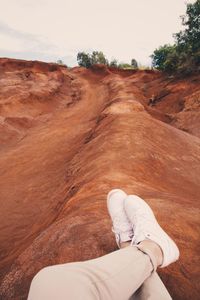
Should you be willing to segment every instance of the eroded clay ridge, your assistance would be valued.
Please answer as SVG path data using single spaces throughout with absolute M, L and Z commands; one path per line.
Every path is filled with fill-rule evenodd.
M 106 207 L 106 194 L 110 189 L 120 187 L 130 194 L 137 194 L 145 199 L 152 207 L 160 223 L 176 241 L 181 251 L 180 261 L 166 269 L 160 271 L 161 276 L 174 299 L 198 299 L 199 295 L 198 277 L 199 259 L 198 235 L 199 221 L 200 168 L 200 104 L 200 75 L 181 80 L 165 76 L 155 71 L 121 71 L 101 66 L 95 66 L 90 70 L 79 68 L 69 69 L 53 64 L 5 59 L 0 59 L 0 190 L 1 197 L 0 248 L 1 281 L 0 299 L 26 299 L 31 279 L 42 268 L 49 265 L 94 258 L 112 251 L 116 248 Z

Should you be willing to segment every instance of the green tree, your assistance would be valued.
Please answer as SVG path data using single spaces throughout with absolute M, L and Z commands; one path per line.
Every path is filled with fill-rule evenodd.
M 176 54 L 176 46 L 174 45 L 172 46 L 168 44 L 163 45 L 165 46 L 161 46 L 157 49 L 154 52 L 151 56 L 152 60 L 152 65 L 159 70 L 164 71 L 166 71 L 166 67 L 169 71 L 170 70 L 172 69 L 172 65 L 171 65 L 173 62 L 175 67 L 177 64 L 176 57 L 175 52 Z M 173 60 L 172 58 L 173 56 Z
M 138 69 L 138 64 L 136 60 L 136 59 L 133 58 L 131 61 L 131 65 L 134 69 Z
M 103 64 L 107 65 L 108 63 L 108 62 L 105 56 L 102 51 L 93 51 L 90 57 L 91 58 L 91 62 L 92 66 L 94 64 Z
M 79 66 L 86 67 L 84 68 L 88 68 L 92 65 L 91 62 L 90 54 L 83 52 L 79 52 L 77 55 L 77 59 Z
M 178 72 L 191 73 L 191 72 L 200 70 L 200 0 L 197 0 L 194 4 L 188 3 L 187 5 L 186 15 L 181 17 L 182 19 L 182 23 L 186 28 L 178 33 L 174 35 L 176 41 L 177 47 L 177 51 L 179 55 L 179 64 L 177 68 Z
M 197 0 L 194 4 L 189 3 L 187 4 L 186 15 L 181 17 L 182 21 L 182 25 L 186 26 L 185 30 L 181 31 L 178 33 L 174 35 L 177 44 L 178 50 L 180 52 L 184 50 L 185 51 L 193 53 L 198 52 L 200 49 L 200 0 Z
M 118 61 L 115 59 L 114 59 L 110 61 L 109 65 L 110 67 L 114 67 L 117 68 L 118 66 Z
M 89 68 L 93 65 L 96 64 L 103 64 L 108 65 L 108 61 L 102 51 L 93 51 L 91 54 L 83 52 L 79 52 L 77 55 L 77 60 L 79 65 L 84 67 Z
M 152 60 L 152 65 L 157 69 L 171 73 L 176 72 L 181 74 L 185 74 L 198 71 L 200 70 L 200 0 L 198 0 L 192 4 L 190 3 L 187 4 L 186 15 L 181 17 L 183 26 L 185 26 L 185 29 L 175 34 L 174 35 L 175 41 L 174 45 L 166 45 L 162 46 L 155 50 L 151 56 Z

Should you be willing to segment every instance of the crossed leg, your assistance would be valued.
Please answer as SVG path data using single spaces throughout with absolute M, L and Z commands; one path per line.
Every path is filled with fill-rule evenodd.
M 171 299 L 166 289 L 156 273 L 156 258 L 151 254 L 146 254 L 135 246 L 129 246 L 101 257 L 84 262 L 70 263 L 48 267 L 41 270 L 33 279 L 29 293 L 28 300 L 53 300 L 57 299 L 62 300 L 66 299 L 79 300 L 85 299 L 90 300 L 119 300 L 138 299 L 168 300 Z

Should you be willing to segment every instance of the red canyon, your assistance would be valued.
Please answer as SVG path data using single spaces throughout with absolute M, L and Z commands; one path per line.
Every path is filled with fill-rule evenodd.
M 49 265 L 94 258 L 116 250 L 116 246 L 106 206 L 106 195 L 111 188 L 121 188 L 130 194 L 136 194 L 144 198 L 152 207 L 160 223 L 174 239 L 180 248 L 181 256 L 179 261 L 167 268 L 158 270 L 173 299 L 198 299 L 200 291 L 199 282 L 199 231 L 200 227 L 199 206 L 200 182 L 200 76 L 196 75 L 181 79 L 167 76 L 152 70 L 142 71 L 120 70 L 99 65 L 94 66 L 89 70 L 77 67 L 71 69 L 55 64 L 7 59 L 0 59 L 0 227 L 0 264 L 1 270 L 0 299 L 26 299 L 32 277 L 42 268 Z M 155 101 L 152 106 L 148 104 L 152 95 Z

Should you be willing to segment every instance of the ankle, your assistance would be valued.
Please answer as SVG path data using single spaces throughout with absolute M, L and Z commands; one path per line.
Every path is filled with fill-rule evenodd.
M 153 253 L 154 256 L 156 260 L 157 264 L 157 266 L 158 266 L 162 265 L 163 261 L 163 253 L 159 245 L 153 241 L 151 240 L 145 240 L 143 241 L 139 244 L 141 248 L 145 251 L 145 249 L 146 249 Z
M 132 241 L 128 241 L 120 243 L 120 249 L 130 246 L 131 242 Z

